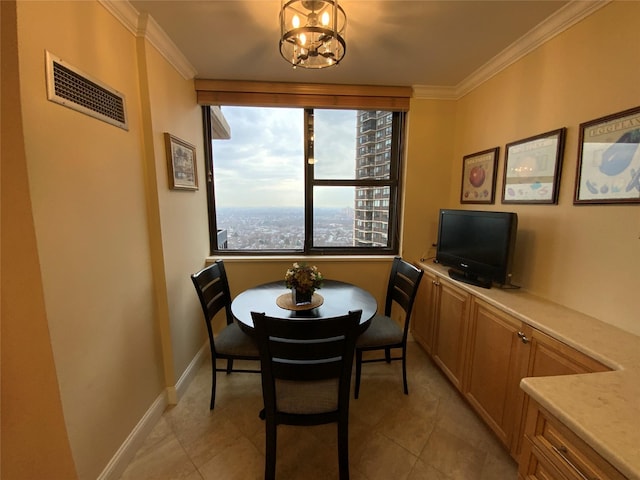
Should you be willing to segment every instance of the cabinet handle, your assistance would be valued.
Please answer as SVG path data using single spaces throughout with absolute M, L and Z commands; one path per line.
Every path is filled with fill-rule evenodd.
M 556 447 L 552 445 L 552 449 L 576 472 L 582 480 L 591 480 L 566 456 L 568 452 L 567 448 L 563 445 Z M 596 478 L 592 480 L 597 480 Z
M 526 344 L 529 343 L 529 340 L 525 333 L 521 331 L 519 331 L 518 333 L 517 331 L 517 336 L 521 339 L 522 343 Z
M 438 280 L 432 280 L 432 284 L 437 287 L 438 286 L 440 286 L 440 284 Z

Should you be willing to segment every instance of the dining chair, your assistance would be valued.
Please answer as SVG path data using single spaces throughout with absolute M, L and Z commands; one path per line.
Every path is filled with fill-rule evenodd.
M 350 386 L 355 343 L 360 330 L 359 324 L 362 311 L 356 310 L 342 316 L 324 319 L 298 319 L 292 320 L 273 318 L 261 313 L 251 312 L 261 358 L 266 438 L 265 480 L 275 480 L 276 460 L 277 424 L 305 426 L 337 422 L 339 480 L 349 480 L 348 429 Z
M 253 339 L 240 329 L 239 325 L 235 322 L 231 310 L 231 297 L 229 285 L 223 261 L 219 259 L 214 263 L 196 273 L 191 275 L 192 280 L 199 298 L 208 332 L 210 346 L 212 367 L 212 383 L 210 405 L 210 409 L 214 409 L 216 388 L 216 372 L 224 371 L 228 374 L 233 372 L 252 373 L 260 373 L 260 369 L 243 369 L 233 368 L 233 360 L 252 360 L 259 361 L 259 351 Z M 215 335 L 212 325 L 212 319 L 224 308 L 226 317 L 226 326 Z M 216 359 L 227 359 L 226 368 L 217 368 Z
M 408 389 L 406 369 L 406 347 L 409 323 L 414 302 L 423 273 L 423 271 L 399 257 L 395 257 L 390 274 L 386 296 L 384 315 L 375 315 L 369 327 L 358 339 L 356 343 L 356 375 L 354 393 L 354 397 L 358 399 L 361 376 L 362 364 L 376 362 L 402 360 L 404 394 L 408 394 Z M 404 311 L 400 323 L 391 317 L 392 309 L 394 302 Z M 376 357 L 363 359 L 363 352 L 384 350 L 384 358 Z M 401 356 L 391 357 L 391 349 L 401 349 Z

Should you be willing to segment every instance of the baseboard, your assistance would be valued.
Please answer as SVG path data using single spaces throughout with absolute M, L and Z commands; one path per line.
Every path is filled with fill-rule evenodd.
M 177 404 L 180 398 L 182 398 L 191 382 L 197 373 L 203 361 L 208 360 L 209 348 L 208 339 L 207 341 L 196 354 L 179 379 L 175 386 L 171 387 L 168 387 L 168 395 L 170 404 Z
M 160 419 L 168 404 L 166 392 L 162 392 L 153 403 L 138 423 L 98 477 L 97 480 L 115 480 L 120 478 L 128 465 L 142 445 L 144 441 Z
M 120 447 L 96 480 L 115 480 L 120 478 L 126 468 L 149 434 L 156 425 L 168 405 L 177 403 L 184 394 L 197 372 L 202 362 L 206 360 L 209 347 L 208 340 L 194 357 L 181 376 L 175 386 L 167 387 L 163 393 L 159 395 Z

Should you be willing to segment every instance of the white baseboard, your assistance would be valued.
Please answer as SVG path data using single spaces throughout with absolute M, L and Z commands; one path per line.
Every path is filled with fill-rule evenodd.
M 168 387 L 153 403 L 120 447 L 96 480 L 115 480 L 120 478 L 126 468 L 149 434 L 156 425 L 168 405 L 177 403 L 184 394 L 197 372 L 202 362 L 207 359 L 209 345 L 207 341 L 195 356 L 183 373 L 175 386 Z
M 200 367 L 202 362 L 208 358 L 209 348 L 209 340 L 205 343 L 194 357 L 181 376 L 175 386 L 168 387 L 167 390 L 169 404 L 175 405 L 184 394 Z
M 98 477 L 97 480 L 115 480 L 121 477 L 124 471 L 139 449 L 148 435 L 156 425 L 168 405 L 167 396 L 166 392 L 162 392 L 153 403 L 135 427 Z

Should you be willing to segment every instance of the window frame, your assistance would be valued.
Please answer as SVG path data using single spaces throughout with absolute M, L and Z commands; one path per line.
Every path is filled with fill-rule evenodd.
M 210 254 L 217 256 L 284 256 L 288 255 L 317 256 L 335 255 L 340 256 L 397 255 L 399 249 L 400 235 L 402 176 L 402 168 L 404 161 L 404 152 L 406 117 L 406 111 L 378 108 L 348 108 L 352 110 L 388 111 L 392 112 L 391 120 L 392 134 L 390 149 L 390 168 L 388 178 L 382 179 L 314 179 L 314 164 L 308 161 L 313 154 L 313 142 L 310 138 L 312 131 L 309 126 L 313 127 L 313 111 L 329 107 L 308 107 L 304 108 L 304 177 L 304 225 L 305 235 L 302 249 L 231 250 L 227 248 L 219 248 L 215 198 L 213 155 L 213 135 L 211 111 L 208 105 L 202 105 L 205 147 L 206 181 L 208 211 Z M 329 246 L 317 247 L 313 245 L 313 188 L 322 186 L 337 187 L 371 187 L 390 190 L 389 199 L 387 239 L 387 247 L 343 246 L 337 247 Z M 354 192 L 354 208 L 358 199 Z M 251 105 L 258 108 L 262 105 Z M 354 228 L 357 221 L 354 217 Z M 387 121 L 382 127 L 387 126 Z

